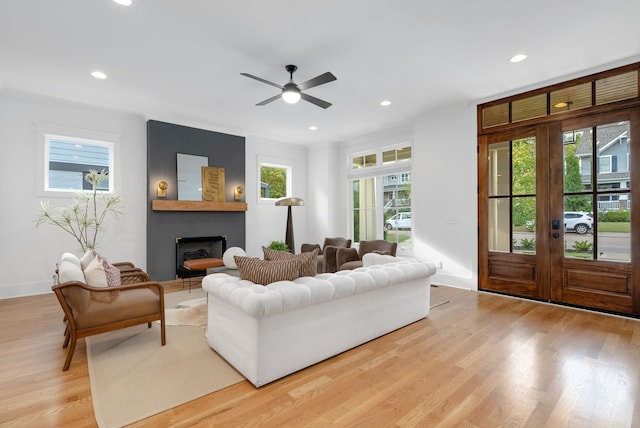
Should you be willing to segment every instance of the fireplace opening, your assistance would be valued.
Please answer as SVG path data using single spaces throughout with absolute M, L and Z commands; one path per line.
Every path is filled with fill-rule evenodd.
M 223 255 L 226 250 L 227 240 L 226 236 L 207 236 L 205 237 L 184 237 L 176 238 L 176 278 L 182 279 L 194 276 L 202 276 L 206 274 L 206 269 L 201 271 L 188 270 L 184 266 L 185 260 L 192 260 L 208 258 L 213 258 L 222 259 Z

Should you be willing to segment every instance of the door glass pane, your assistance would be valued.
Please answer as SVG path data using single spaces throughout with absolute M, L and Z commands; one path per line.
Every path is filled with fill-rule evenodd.
M 564 192 L 567 193 L 591 191 L 592 187 L 592 167 L 591 163 L 592 151 L 592 140 L 591 136 L 592 132 L 591 127 L 563 132 L 564 180 Z
M 524 138 L 526 139 L 513 140 L 512 145 L 512 194 L 517 195 L 531 195 L 536 193 L 536 145 L 535 138 Z
M 510 252 L 511 246 L 510 223 L 509 200 L 508 196 L 503 198 L 493 198 L 488 201 L 488 217 L 489 225 L 488 229 L 489 245 L 489 250 L 491 251 Z
M 512 219 L 513 241 L 513 253 L 520 253 L 535 254 L 536 250 L 535 239 L 536 211 L 536 197 L 514 197 L 512 205 Z
M 627 198 L 627 194 L 622 195 L 618 194 L 598 194 L 598 207 L 607 207 L 607 209 L 599 209 L 597 219 L 597 234 L 598 250 L 597 259 L 617 261 L 630 262 L 631 235 L 630 212 L 630 202 Z M 606 206 L 603 202 L 607 202 Z
M 630 181 L 629 158 L 629 121 L 624 121 L 616 123 L 596 127 L 598 166 L 597 180 L 598 186 L 598 190 L 619 189 L 626 189 L 626 183 Z
M 384 213 L 384 239 L 389 242 L 397 242 L 398 246 L 398 250 L 407 251 L 412 249 L 412 223 L 411 200 L 411 173 L 402 173 L 383 176 L 383 199 L 385 202 L 383 213 Z
M 490 145 L 489 149 L 488 168 L 488 180 L 489 196 L 507 195 L 509 194 L 510 172 L 510 142 L 506 141 Z
M 594 241 L 593 230 L 594 216 L 591 207 L 591 201 L 589 196 L 564 196 L 564 231 L 565 257 L 580 258 L 594 258 Z

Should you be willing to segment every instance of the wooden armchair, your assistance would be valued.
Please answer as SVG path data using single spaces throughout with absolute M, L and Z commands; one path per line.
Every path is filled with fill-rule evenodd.
M 93 287 L 79 281 L 70 281 L 55 285 L 52 288 L 64 312 L 68 324 L 63 348 L 70 347 L 63 368 L 63 372 L 69 368 L 78 339 L 89 336 L 145 323 L 150 327 L 152 321 L 160 320 L 161 338 L 161 346 L 166 345 L 164 299 L 164 290 L 161 284 L 157 282 L 150 282 L 147 274 L 139 269 L 121 273 L 121 279 L 122 285 L 118 287 Z
M 349 248 L 351 245 L 351 239 L 340 237 L 334 238 L 325 238 L 322 248 L 319 244 L 302 244 L 301 248 L 301 252 L 311 252 L 315 249 L 318 249 L 317 266 L 317 273 L 327 273 L 336 272 L 337 268 L 335 261 L 335 256 L 337 247 L 344 247 Z
M 385 254 L 395 256 L 397 251 L 397 243 L 383 240 L 372 240 L 370 241 L 360 241 L 358 249 L 354 248 L 338 248 L 336 254 L 336 262 L 339 270 L 351 270 L 363 266 L 362 258 L 365 254 L 373 252 L 381 254 Z

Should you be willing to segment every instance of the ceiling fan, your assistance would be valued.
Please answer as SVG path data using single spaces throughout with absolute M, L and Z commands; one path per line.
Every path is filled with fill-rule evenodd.
M 328 102 L 306 94 L 301 91 L 324 84 L 338 79 L 332 73 L 327 72 L 300 84 L 296 84 L 293 80 L 293 73 L 297 70 L 297 66 L 288 64 L 285 68 L 290 75 L 289 82 L 282 86 L 253 75 L 246 73 L 239 73 L 242 75 L 276 87 L 282 90 L 282 93 L 267 99 L 255 105 L 263 106 L 276 100 L 281 97 L 286 102 L 291 104 L 296 103 L 302 98 L 302 99 L 325 109 L 333 105 Z

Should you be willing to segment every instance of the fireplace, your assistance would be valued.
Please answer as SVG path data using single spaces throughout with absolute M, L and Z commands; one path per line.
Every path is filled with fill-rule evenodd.
M 185 260 L 199 259 L 204 258 L 217 258 L 222 259 L 223 255 L 226 250 L 226 244 L 227 240 L 226 236 L 207 236 L 205 237 L 182 237 L 176 238 L 176 278 L 184 278 L 192 276 L 200 276 L 206 274 L 206 271 L 187 271 L 183 266 Z

